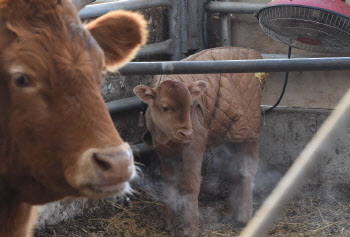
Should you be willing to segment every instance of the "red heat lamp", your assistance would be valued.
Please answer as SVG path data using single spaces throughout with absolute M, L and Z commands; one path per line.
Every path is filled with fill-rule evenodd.
M 271 37 L 276 40 L 295 48 L 310 51 L 324 53 L 350 53 L 350 6 L 340 0 L 274 0 L 258 12 L 257 15 L 261 27 L 264 32 Z

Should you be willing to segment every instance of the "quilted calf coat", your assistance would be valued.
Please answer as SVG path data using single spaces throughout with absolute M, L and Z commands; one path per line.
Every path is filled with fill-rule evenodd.
M 178 80 L 187 85 L 194 81 L 202 80 L 207 82 L 209 86 L 200 98 L 198 102 L 201 106 L 204 112 L 204 125 L 207 129 L 208 133 L 208 143 L 207 147 L 215 146 L 224 142 L 241 142 L 257 140 L 262 127 L 261 107 L 260 109 L 263 85 L 256 77 L 254 73 L 222 73 L 220 74 L 168 75 L 157 76 L 153 82 L 153 87 L 164 80 Z M 262 56 L 256 51 L 252 49 L 232 47 L 219 48 L 204 50 L 185 59 L 182 61 L 198 61 L 221 60 L 233 60 L 262 59 Z

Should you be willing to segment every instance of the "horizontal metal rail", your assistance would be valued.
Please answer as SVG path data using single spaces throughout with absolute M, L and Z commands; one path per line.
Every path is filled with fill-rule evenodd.
M 134 155 L 142 157 L 140 156 L 143 156 L 148 155 L 152 153 L 153 152 L 155 152 L 149 148 L 145 143 L 141 143 L 139 144 L 131 145 L 131 148 L 134 154 Z
M 121 75 L 138 75 L 136 74 L 149 75 L 176 74 L 195 74 L 230 73 L 264 72 L 307 71 L 317 71 L 340 70 L 350 70 L 350 57 L 340 57 L 336 58 L 316 58 L 294 59 L 276 59 L 254 60 L 233 60 L 211 61 L 190 61 L 168 62 L 136 62 L 128 63 L 123 67 L 119 71 Z
M 273 191 L 256 213 L 253 218 L 242 232 L 240 236 L 243 237 L 260 237 L 264 236 L 283 207 L 296 193 L 297 191 L 313 173 L 317 164 L 322 158 L 323 151 L 326 150 L 331 149 L 331 145 L 335 143 L 339 136 L 345 128 L 349 126 L 350 120 L 350 88 L 332 113 L 324 123 L 313 138 L 301 153 L 292 166 Z
M 121 99 L 109 102 L 106 103 L 108 109 L 110 114 L 114 114 L 126 112 L 132 110 L 136 110 L 141 108 L 142 106 L 142 101 L 137 97 L 131 97 L 129 98 Z
M 159 55 L 171 55 L 173 54 L 175 49 L 174 50 L 175 45 L 174 44 L 174 40 L 170 39 L 162 42 L 150 44 L 144 46 L 138 51 L 137 56 L 138 57 L 146 56 Z
M 219 13 L 223 13 L 227 14 L 231 13 L 242 14 L 253 14 L 257 12 L 261 9 L 266 6 L 266 4 L 254 3 L 233 2 L 227 2 L 211 1 L 207 6 L 207 8 L 206 8 L 208 12 Z
M 96 17 L 103 15 L 111 11 L 116 10 L 138 10 L 150 8 L 155 7 L 159 7 L 163 6 L 165 7 L 169 7 L 173 6 L 173 1 L 169 0 L 122 0 L 120 1 L 103 3 L 99 4 L 89 5 L 82 9 L 79 13 L 80 18 L 82 19 Z

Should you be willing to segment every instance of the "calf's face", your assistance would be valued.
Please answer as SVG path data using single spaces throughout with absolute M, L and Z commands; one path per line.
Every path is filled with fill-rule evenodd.
M 101 73 L 104 68 L 116 68 L 131 59 L 141 45 L 145 43 L 146 35 L 146 24 L 142 17 L 134 13 L 122 12 L 112 12 L 89 23 L 86 27 L 82 25 L 74 8 L 68 0 L 20 1 L 7 1 L 0 6 L 0 130 L 0 175 L 11 189 L 29 203 L 38 204 L 56 200 L 68 196 L 104 197 L 124 193 L 129 189 L 128 182 L 135 174 L 132 152 L 129 145 L 122 140 L 116 130 L 100 93 L 100 87 L 102 80 Z
M 200 96 L 207 87 L 207 83 L 203 81 L 194 82 L 187 86 L 183 83 L 179 81 L 166 80 L 160 83 L 154 88 L 143 85 L 135 87 L 134 92 L 144 103 L 148 104 L 152 121 L 156 127 L 172 141 L 178 143 L 189 143 L 193 138 L 193 133 L 191 117 L 191 107 L 194 101 Z

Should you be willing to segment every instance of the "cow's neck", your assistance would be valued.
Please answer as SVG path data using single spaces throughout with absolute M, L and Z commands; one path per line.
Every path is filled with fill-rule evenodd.
M 24 202 L 19 201 L 16 197 L 15 193 L 10 191 L 4 186 L 4 182 L 0 179 L 0 194 L 1 192 L 0 201 L 0 221 L 1 225 L 0 230 L 0 237 L 9 237 L 7 236 L 16 237 L 28 237 L 32 236 L 32 230 L 36 220 L 36 209 L 35 207 Z

